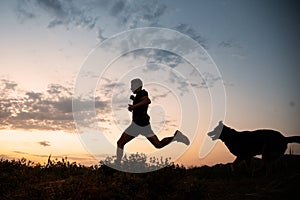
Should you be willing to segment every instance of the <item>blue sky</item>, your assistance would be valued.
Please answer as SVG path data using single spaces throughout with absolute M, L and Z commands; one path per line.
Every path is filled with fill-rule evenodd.
M 299 135 L 299 124 L 300 102 L 299 89 L 300 59 L 298 55 L 300 51 L 299 2 L 290 0 L 286 1 L 273 0 L 255 1 L 224 1 L 154 1 L 140 1 L 128 0 L 124 1 L 92 0 L 85 1 L 35 0 L 22 0 L 10 1 L 0 1 L 0 54 L 1 104 L 0 127 L 3 134 L 8 130 L 23 132 L 43 131 L 49 133 L 55 131 L 76 132 L 71 111 L 71 101 L 77 75 L 91 51 L 106 39 L 126 30 L 145 27 L 159 27 L 172 29 L 187 35 L 203 46 L 215 63 L 222 77 L 226 93 L 226 110 L 225 123 L 239 130 L 263 128 L 277 129 L 286 135 Z M 227 162 L 232 159 L 229 153 L 222 157 L 220 152 L 225 151 L 223 144 L 218 144 L 207 160 L 199 160 L 197 156 L 203 138 L 196 136 L 195 141 L 179 161 L 185 164 L 193 164 Z M 138 61 L 122 58 L 114 64 L 135 63 L 136 65 L 149 61 L 158 62 L 158 55 L 171 55 L 143 52 Z M 12 134 L 5 138 L 12 142 L 13 150 L 2 149 L 1 154 L 6 157 L 23 156 L 12 152 L 24 152 L 20 146 L 7 137 L 17 138 Z M 55 139 L 51 138 L 47 140 L 49 145 L 42 145 L 44 156 L 54 151 Z M 104 108 L 108 101 L 101 94 L 97 102 L 100 108 Z M 161 110 L 159 106 L 152 114 L 152 119 L 159 118 Z M 149 85 L 150 93 L 154 97 L 161 94 Z M 122 120 L 129 120 L 131 116 L 124 114 Z M 168 119 L 171 125 L 180 119 Z M 170 64 L 170 60 L 160 61 L 164 64 Z M 35 141 L 31 135 L 27 142 Z M 39 145 L 30 153 L 35 154 Z M 157 104 L 164 102 L 163 97 Z M 164 108 L 169 112 L 173 109 Z

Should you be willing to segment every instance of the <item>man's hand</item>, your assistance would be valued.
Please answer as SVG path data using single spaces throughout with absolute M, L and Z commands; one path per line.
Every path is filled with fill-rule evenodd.
M 135 96 L 133 95 L 131 95 L 130 98 L 133 102 L 135 98 Z
M 129 104 L 128 105 L 128 109 L 131 113 L 134 108 L 134 106 Z

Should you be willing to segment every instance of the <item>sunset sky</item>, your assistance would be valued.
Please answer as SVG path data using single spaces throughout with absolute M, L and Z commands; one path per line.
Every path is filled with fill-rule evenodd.
M 123 130 L 130 122 L 130 114 L 127 110 L 130 93 L 130 78 L 141 77 L 152 101 L 149 108 L 152 126 L 159 138 L 172 135 L 177 128 L 189 136 L 192 144 L 187 148 L 179 143 L 174 143 L 162 150 L 157 150 L 146 140 L 140 136 L 124 147 L 129 152 L 139 152 L 157 156 L 173 157 L 175 162 L 188 166 L 195 165 L 208 165 L 231 162 L 235 159 L 221 141 L 216 142 L 202 158 L 200 154 L 207 132 L 217 125 L 217 120 L 211 120 L 213 109 L 224 104 L 224 118 L 219 118 L 227 125 L 237 130 L 252 130 L 262 128 L 276 129 L 287 136 L 300 135 L 300 95 L 299 91 L 300 79 L 300 32 L 299 13 L 300 5 L 298 1 L 260 0 L 218 0 L 208 1 L 150 0 L 146 1 L 130 0 L 119 1 L 111 0 L 64 1 L 60 0 L 2 0 L 0 4 L 0 90 L 0 158 L 9 159 L 18 159 L 24 157 L 33 161 L 44 163 L 50 154 L 55 158 L 68 157 L 69 160 L 84 164 L 97 164 L 99 160 L 114 154 L 116 142 Z M 151 49 L 133 50 L 112 60 L 109 66 L 103 74 L 91 73 L 87 70 L 83 70 L 89 63 L 98 66 L 104 60 L 102 56 L 110 53 L 98 50 L 99 46 L 118 34 L 135 28 L 152 27 L 165 28 L 186 35 L 203 47 L 203 52 L 207 59 L 203 59 L 203 66 L 216 68 L 219 75 L 203 72 L 202 77 L 197 77 L 192 70 L 191 64 L 178 55 L 163 50 Z M 87 104 L 92 102 L 96 112 L 96 117 L 90 117 L 80 109 L 73 111 L 72 102 L 79 100 L 75 94 L 80 86 L 89 96 L 84 97 Z M 212 92 L 219 84 L 224 88 L 225 98 L 211 100 Z M 78 83 L 78 76 L 97 81 L 96 87 Z M 97 124 L 99 130 L 83 129 L 77 128 L 93 122 Z M 300 144 L 288 145 L 294 154 L 300 154 Z M 84 120 L 75 121 L 73 117 L 74 112 Z M 142 40 L 150 39 L 145 36 Z

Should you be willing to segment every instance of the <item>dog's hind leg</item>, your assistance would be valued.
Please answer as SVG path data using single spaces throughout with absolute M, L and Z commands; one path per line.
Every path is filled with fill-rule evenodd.
M 234 172 L 236 167 L 239 166 L 240 163 L 246 160 L 245 159 L 245 158 L 241 156 L 237 156 L 236 158 L 231 165 L 231 171 Z

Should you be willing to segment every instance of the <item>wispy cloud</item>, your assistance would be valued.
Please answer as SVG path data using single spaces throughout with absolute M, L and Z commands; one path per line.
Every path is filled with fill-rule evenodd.
M 18 5 L 17 13 L 20 18 L 29 19 L 35 18 L 35 13 L 40 11 L 36 9 L 41 9 L 50 16 L 51 19 L 46 27 L 51 28 L 61 25 L 65 26 L 69 28 L 73 26 L 91 29 L 101 27 L 102 24 L 97 24 L 100 18 L 105 18 L 104 15 L 115 19 L 115 26 L 121 26 L 126 29 L 131 28 L 135 28 L 139 26 L 147 26 L 158 23 L 161 16 L 168 10 L 166 5 L 157 0 L 141 1 L 119 0 L 110 0 L 112 1 L 102 0 L 98 1 L 90 0 L 84 2 L 80 1 L 44 0 L 29 0 Z
M 38 143 L 38 144 L 45 147 L 50 146 L 51 146 L 49 141 L 41 141 L 39 142 Z
M 118 1 L 114 2 L 114 3 L 110 9 L 110 14 L 114 16 L 117 16 L 124 10 L 125 6 L 125 2 L 127 1 Z
M 110 6 L 110 12 L 111 16 L 117 17 L 119 23 L 121 24 L 125 24 L 130 28 L 135 28 L 141 25 L 147 26 L 155 24 L 157 24 L 161 18 L 167 10 L 167 6 L 159 1 L 158 0 L 140 1 L 122 1 L 118 0 L 116 1 L 112 1 L 111 5 Z
M 207 49 L 209 48 L 208 43 L 208 39 L 203 36 L 195 29 L 190 25 L 185 23 L 183 23 L 173 28 L 176 30 L 189 36 L 200 44 L 203 48 Z
M 79 154 L 75 155 L 71 154 L 62 154 L 60 155 L 50 155 L 50 159 L 53 160 L 60 161 L 58 160 L 63 159 L 66 161 L 77 161 L 81 163 L 82 164 L 94 164 L 98 162 L 98 160 L 96 160 L 89 154 Z M 45 162 L 44 160 L 45 163 L 49 157 L 49 155 L 47 154 L 35 154 L 22 151 L 18 151 L 16 150 L 11 152 L 18 154 L 21 154 L 21 156 L 32 156 L 41 158 L 45 158 Z M 94 155 L 98 157 L 96 158 L 104 159 L 108 156 L 112 156 L 111 155 L 102 153 L 104 154 L 100 154 Z M 0 155 L 0 159 L 2 156 L 2 158 L 11 160 L 14 159 L 13 157 L 5 155 Z
M 113 34 L 126 30 L 139 27 L 147 27 L 151 26 L 160 27 L 164 27 L 174 29 L 189 36 L 202 45 L 207 50 L 209 47 L 208 39 L 205 37 L 189 23 L 181 23 L 174 27 L 170 27 L 162 24 L 160 24 L 166 13 L 173 11 L 167 5 L 160 1 L 156 0 L 141 1 L 121 0 L 99 0 L 101 1 L 88 0 L 84 2 L 76 0 L 71 1 L 53 0 L 29 0 L 24 3 L 19 3 L 18 5 L 17 14 L 21 17 L 28 19 L 35 19 L 38 14 L 41 15 L 49 14 L 49 20 L 45 26 L 49 28 L 54 28 L 58 26 L 64 26 L 68 29 L 73 28 L 82 28 L 95 31 L 97 35 L 95 39 L 101 42 Z M 229 40 L 219 44 L 219 46 L 229 46 L 231 41 Z
M 2 154 L 0 154 L 0 159 L 7 160 L 12 160 L 16 158 L 13 157 L 8 155 Z
M 231 54 L 232 57 L 239 59 L 245 59 L 246 57 L 245 48 L 239 41 L 232 39 L 228 39 L 230 40 L 224 40 L 218 43 L 217 47 L 221 49 L 223 49 L 227 51 Z
M 104 29 L 100 28 L 98 28 L 97 33 L 97 40 L 100 42 L 105 40 L 106 39 L 108 38 L 104 36 Z
M 154 101 L 155 101 L 161 98 L 165 98 L 170 94 L 172 94 L 171 91 L 167 91 L 167 92 L 162 93 L 158 95 L 153 96 L 152 99 Z
M 30 0 L 26 1 L 20 1 L 17 7 L 17 14 L 22 21 L 29 19 L 35 19 L 39 12 L 40 15 L 42 10 L 44 15 L 46 13 L 50 16 L 50 20 L 46 26 L 49 28 L 53 28 L 60 25 L 66 26 L 67 28 L 74 27 L 80 27 L 89 29 L 93 29 L 97 23 L 98 17 L 90 14 L 88 7 L 82 6 L 82 2 L 78 1 L 71 1 L 49 0 Z
M 202 72 L 200 76 L 199 72 L 191 66 L 187 66 L 187 61 L 179 55 L 175 55 L 174 53 L 162 50 L 156 49 L 143 49 L 132 52 L 133 59 L 140 59 L 145 60 L 145 65 L 142 70 L 144 73 L 155 72 L 160 72 L 160 74 L 165 74 L 165 81 L 175 86 L 179 90 L 181 91 L 181 95 L 188 91 L 187 88 L 191 86 L 200 89 L 205 89 L 209 88 L 214 87 L 215 83 L 222 80 L 220 76 L 216 76 L 209 72 Z M 184 68 L 185 77 L 180 75 L 180 71 L 175 72 L 178 69 L 183 70 Z M 205 58 L 201 59 L 205 62 Z
M 23 0 L 24 1 L 18 1 L 21 3 L 17 4 L 16 10 L 18 19 L 23 23 L 24 21 L 36 18 L 36 14 L 34 13 L 33 12 L 29 5 L 27 1 Z
M 154 65 L 157 64 L 164 65 L 169 67 L 174 68 L 180 64 L 184 62 L 182 57 L 179 56 L 174 54 L 174 53 L 168 51 L 155 49 L 140 49 L 142 50 L 137 50 L 133 52 L 132 52 L 131 56 L 132 55 L 134 59 L 146 59 L 147 61 L 147 63 L 145 71 L 146 72 L 147 70 L 154 71 L 159 69 L 158 65 Z
M 39 157 L 45 158 L 49 157 L 49 155 L 35 154 L 33 154 L 21 151 L 13 151 L 13 153 L 15 153 L 25 155 L 29 155 Z
M 57 16 L 63 17 L 67 15 L 67 13 L 61 2 L 58 0 L 36 0 L 37 4 L 44 8 L 46 10 L 50 12 L 51 12 Z
M 241 44 L 240 45 L 237 41 L 230 39 L 232 40 L 227 40 L 221 41 L 218 45 L 219 48 L 234 48 L 241 49 L 243 48 Z
M 16 82 L 5 79 L 2 79 L 0 80 L 2 85 L 3 85 L 5 86 L 1 89 L 8 90 L 14 90 L 17 86 L 18 84 Z

